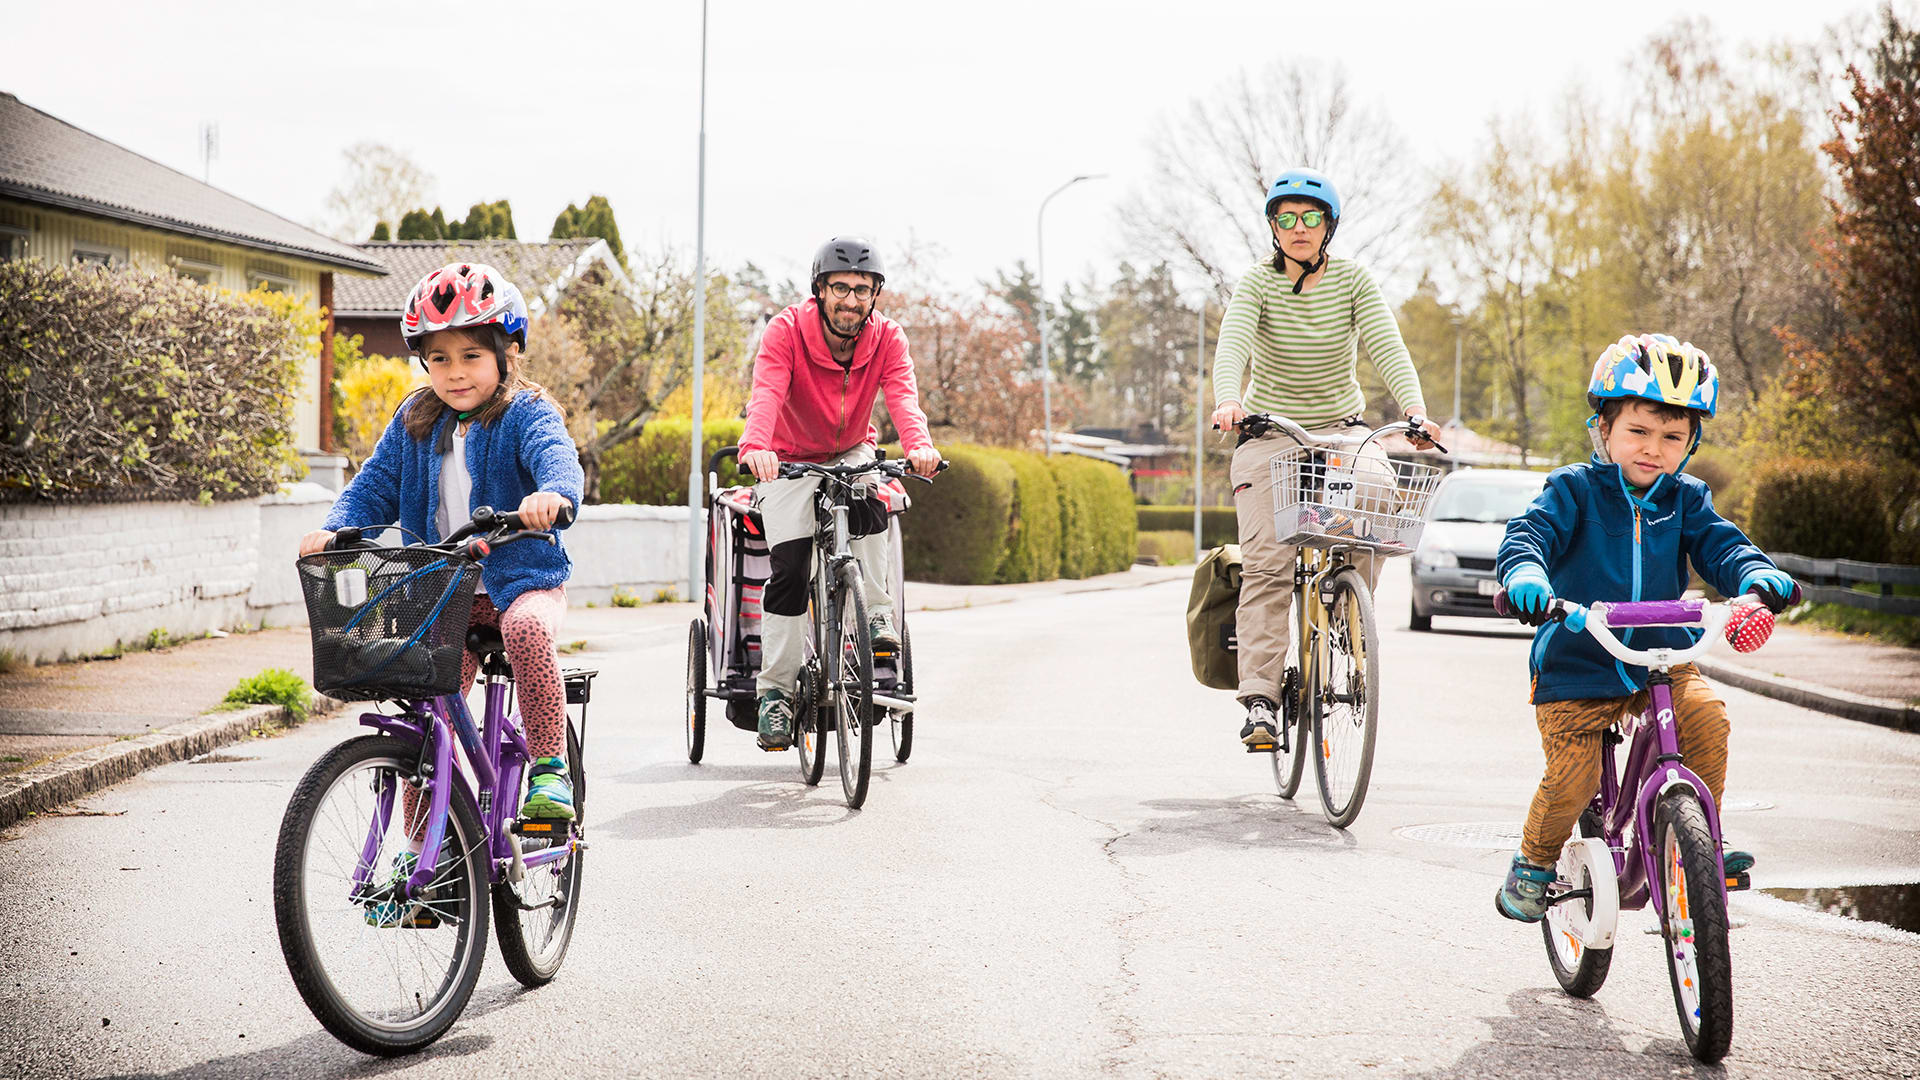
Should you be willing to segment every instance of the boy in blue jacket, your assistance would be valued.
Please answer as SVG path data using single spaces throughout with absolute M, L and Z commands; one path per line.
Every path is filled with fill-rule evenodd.
M 1539 625 L 1555 596 L 1580 604 L 1678 599 L 1688 584 L 1688 560 L 1704 580 L 1724 596 L 1753 592 L 1775 612 L 1785 608 L 1797 588 L 1741 531 L 1715 511 L 1707 484 L 1680 473 L 1700 443 L 1703 422 L 1715 413 L 1718 377 L 1704 352 L 1663 333 L 1624 337 L 1600 354 L 1588 387 L 1594 455 L 1590 463 L 1556 469 L 1528 511 L 1510 520 L 1495 568 L 1521 618 Z M 1621 715 L 1647 707 L 1647 670 L 1614 660 L 1583 628 L 1583 613 L 1538 630 L 1529 656 L 1536 716 L 1546 760 L 1545 775 L 1532 801 L 1519 851 L 1496 900 L 1501 915 L 1528 923 L 1542 919 L 1558 856 L 1580 815 L 1599 790 L 1601 736 Z M 1691 663 L 1671 669 L 1679 749 L 1719 805 L 1726 775 L 1728 724 L 1725 706 Z M 1637 648 L 1686 648 L 1697 640 L 1697 628 L 1654 627 L 1624 631 L 1622 639 Z M 1749 853 L 1729 850 L 1723 858 L 1727 874 L 1744 873 L 1754 862 Z

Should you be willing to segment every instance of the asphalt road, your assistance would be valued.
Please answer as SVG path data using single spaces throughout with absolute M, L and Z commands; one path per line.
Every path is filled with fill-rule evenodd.
M 924 700 L 913 762 L 877 769 L 866 810 L 846 810 L 831 767 L 820 788 L 802 787 L 791 754 L 762 755 L 745 733 L 717 724 L 703 766 L 686 764 L 679 719 L 685 624 L 654 608 L 567 663 L 601 667 L 589 729 L 592 846 L 574 947 L 557 982 L 531 993 L 515 984 L 493 950 L 464 1019 L 428 1052 L 394 1063 L 359 1056 L 322 1032 L 294 991 L 278 949 L 269 894 L 273 836 L 296 777 L 328 746 L 358 732 L 350 715 L 150 773 L 85 801 L 83 815 L 35 819 L 0 835 L 0 1073 L 9 1076 L 600 1076 L 1354 1076 L 1419 1077 L 1920 1076 L 1920 936 L 1810 912 L 1755 893 L 1734 897 L 1735 1035 L 1724 1068 L 1696 1071 L 1681 1042 L 1658 941 L 1644 912 L 1625 915 L 1610 980 L 1591 1002 L 1562 996 L 1547 969 L 1538 930 L 1499 920 L 1491 902 L 1541 762 L 1525 691 L 1525 633 L 1440 619 L 1441 634 L 1408 632 L 1403 562 L 1382 583 L 1386 690 L 1373 794 L 1351 831 L 1326 827 L 1308 786 L 1297 806 L 1276 799 L 1264 759 L 1240 753 L 1230 696 L 1197 687 L 1186 669 L 1179 583 L 914 615 L 912 623 Z M 1920 738 L 1804 711 L 1728 688 L 1735 727 L 1727 831 L 1758 855 L 1757 885 L 1814 886 L 1920 880 Z

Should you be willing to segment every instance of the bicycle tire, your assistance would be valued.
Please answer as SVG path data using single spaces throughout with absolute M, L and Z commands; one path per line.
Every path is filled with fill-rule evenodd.
M 706 734 L 706 664 L 708 652 L 708 636 L 705 620 L 696 618 L 690 623 L 688 651 L 686 695 L 686 730 L 687 752 L 690 763 L 697 764 L 703 759 Z
M 796 683 L 794 724 L 794 747 L 799 760 L 799 769 L 803 782 L 809 786 L 818 785 L 824 773 L 827 739 L 819 721 L 818 692 L 815 688 L 819 683 L 811 666 L 803 666 Z
M 899 763 L 907 762 L 912 751 L 914 728 L 914 711 L 910 709 L 905 711 L 889 710 L 889 718 L 895 761 Z M 903 617 L 900 626 L 901 641 L 900 662 L 901 673 L 898 685 L 901 696 L 910 698 L 913 694 L 913 668 L 910 629 Z
M 822 664 L 838 685 L 834 698 L 838 764 L 848 807 L 856 810 L 864 804 L 870 785 L 872 753 L 872 658 L 870 632 L 857 572 L 840 582 L 833 608 L 839 616 L 834 637 L 834 657 Z
M 421 750 L 416 742 L 380 735 L 366 735 L 339 744 L 320 757 L 300 779 L 285 811 L 276 843 L 273 877 L 275 920 L 283 956 L 298 991 L 321 1025 L 344 1044 L 369 1055 L 394 1056 L 415 1052 L 436 1041 L 456 1022 L 470 998 L 484 962 L 489 905 L 484 901 L 488 879 L 487 844 L 479 815 L 457 783 L 450 792 L 448 828 L 438 863 L 451 876 L 434 886 L 435 908 L 459 917 L 450 965 L 429 1002 L 420 1002 L 419 1016 L 411 1023 L 381 1022 L 364 1014 L 348 1000 L 338 981 L 365 973 L 343 961 L 338 970 L 329 967 L 308 911 L 307 855 L 328 794 L 356 767 L 387 768 L 400 785 L 414 772 Z M 432 932 L 398 927 L 368 928 L 348 897 L 350 910 L 326 925 L 333 931 L 353 930 L 378 936 Z M 353 865 L 361 856 L 351 851 L 346 865 Z
M 1541 920 L 1541 928 L 1550 966 L 1563 991 L 1573 997 L 1588 998 L 1599 990 L 1609 975 L 1613 948 L 1585 948 L 1572 941 L 1563 951 L 1552 917 Z M 1576 834 L 1584 838 L 1604 838 L 1604 831 L 1595 809 L 1588 807 L 1579 817 Z M 1574 888 L 1593 888 L 1595 883 L 1589 879 L 1572 883 Z M 1582 903 L 1590 918 L 1595 907 L 1590 898 L 1583 901 L 1568 901 Z
M 1358 817 L 1367 793 L 1376 740 L 1379 678 L 1378 631 L 1370 592 L 1357 568 L 1348 567 L 1337 572 L 1331 583 L 1333 602 L 1328 605 L 1326 664 L 1316 664 L 1316 685 L 1310 697 L 1313 726 L 1312 754 L 1325 817 L 1334 827 L 1344 829 Z M 1360 655 L 1352 653 L 1357 630 Z M 1335 668 L 1344 656 L 1344 674 Z
M 1291 801 L 1297 793 L 1305 773 L 1305 765 L 1312 742 L 1311 720 L 1303 706 L 1303 694 L 1296 688 L 1290 693 L 1283 683 L 1280 719 L 1287 750 L 1284 754 L 1277 749 L 1272 755 L 1272 765 L 1278 797 Z
M 1721 854 L 1713 840 L 1704 809 L 1695 790 L 1685 787 L 1668 792 L 1656 803 L 1653 836 L 1658 856 L 1658 887 L 1665 899 L 1660 925 L 1677 1013 L 1688 1049 L 1694 1058 L 1709 1065 L 1722 1059 L 1730 1047 L 1733 1019 L 1731 967 Z
M 584 851 L 576 849 L 557 871 L 549 866 L 530 869 L 518 888 L 507 879 L 495 883 L 492 896 L 495 933 L 504 963 L 517 981 L 530 988 L 545 985 L 556 976 L 565 957 L 577 916 L 583 876 Z M 571 718 L 566 723 L 567 760 L 573 791 L 576 828 L 584 829 L 586 778 L 581 742 Z M 562 911 L 557 925 L 549 923 L 545 944 L 538 948 L 528 938 L 533 914 L 520 909 L 521 899 L 538 904 L 551 897 L 560 900 L 556 908 L 540 909 Z M 524 797 L 525 779 L 519 796 Z

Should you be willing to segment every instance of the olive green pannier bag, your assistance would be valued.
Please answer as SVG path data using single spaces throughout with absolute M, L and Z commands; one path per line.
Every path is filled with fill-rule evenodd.
M 1229 690 L 1238 689 L 1235 619 L 1242 579 L 1240 546 L 1230 544 L 1212 549 L 1201 559 L 1196 568 L 1188 602 L 1186 620 L 1193 671 L 1198 682 L 1211 688 Z

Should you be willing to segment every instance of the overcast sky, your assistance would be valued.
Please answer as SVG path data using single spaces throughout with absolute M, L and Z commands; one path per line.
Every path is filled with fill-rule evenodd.
M 1381 102 L 1413 146 L 1415 170 L 1469 155 L 1493 113 L 1542 105 L 1572 83 L 1631 78 L 1635 48 L 1682 13 L 1704 15 L 1730 40 L 1808 39 L 1837 18 L 1872 6 L 1850 0 L 1637 0 L 1455 4 L 1385 0 L 1295 5 L 1231 0 L 797 3 L 768 0 L 711 0 L 709 51 L 707 241 L 710 265 L 755 261 L 777 276 L 802 276 L 814 246 L 833 233 L 867 232 L 891 252 L 913 239 L 946 252 L 942 277 L 959 286 L 1034 254 L 1036 209 L 1046 193 L 1076 173 L 1110 173 L 1055 200 L 1046 218 L 1050 278 L 1102 274 L 1123 256 L 1114 209 L 1144 178 L 1151 121 L 1207 93 L 1232 71 L 1300 53 L 1342 62 L 1358 95 Z M 342 149 L 365 139 L 397 147 L 437 179 L 434 195 L 452 218 L 480 199 L 510 198 L 521 237 L 540 238 L 564 204 L 601 192 L 612 200 L 628 246 L 694 245 L 700 39 L 699 0 L 642 0 L 624 3 L 412 4 L 342 0 L 327 4 L 0 0 L 5 42 L 0 89 L 100 136 L 198 176 L 197 127 L 217 121 L 222 143 L 212 182 L 299 222 L 321 223 L 327 193 L 343 179 Z

